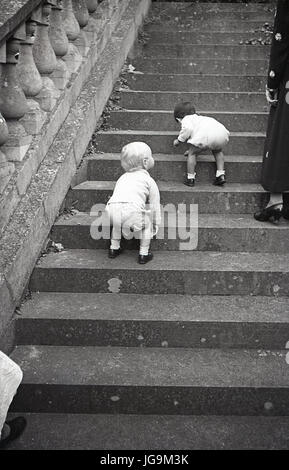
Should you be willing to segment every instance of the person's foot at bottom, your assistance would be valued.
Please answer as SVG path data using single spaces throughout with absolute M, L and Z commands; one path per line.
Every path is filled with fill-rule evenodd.
M 254 216 L 255 219 L 262 222 L 267 221 L 269 221 L 276 224 L 278 223 L 282 215 L 283 208 L 282 204 L 278 203 L 280 204 L 276 204 L 268 206 L 262 210 L 255 213 Z
M 138 263 L 141 264 L 145 264 L 153 259 L 153 254 L 150 252 L 149 251 L 147 255 L 139 254 L 138 259 Z
M 4 426 L 3 430 L 4 428 L 5 433 L 2 432 L 3 437 L 0 441 L 0 449 L 2 449 L 6 447 L 10 442 L 18 438 L 22 434 L 26 427 L 27 422 L 25 418 L 20 416 L 21 417 L 17 417 L 12 420 L 5 422 Z

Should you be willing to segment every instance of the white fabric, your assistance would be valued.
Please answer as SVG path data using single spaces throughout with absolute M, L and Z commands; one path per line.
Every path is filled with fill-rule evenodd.
M 225 127 L 225 126 L 213 118 L 205 116 L 200 116 L 196 114 L 192 115 L 188 115 L 183 118 L 181 122 L 181 130 L 177 139 L 181 142 L 187 142 L 199 148 L 208 148 L 212 150 L 221 150 L 229 141 L 229 131 Z
M 159 190 L 156 183 L 146 170 L 142 169 L 124 173 L 117 181 L 112 196 L 108 202 L 107 208 L 114 203 L 131 203 L 140 214 L 147 210 L 151 210 L 152 220 L 154 224 L 159 225 L 161 221 L 160 196 Z
M 140 239 L 140 247 L 149 247 L 151 239 L 153 235 L 152 230 L 151 216 L 150 211 L 140 211 L 134 204 L 128 203 L 112 203 L 107 206 L 107 211 L 109 215 L 112 226 L 113 226 L 111 240 L 111 248 L 116 247 L 116 242 L 120 240 L 122 235 L 129 239 L 133 237 Z
M 6 418 L 8 410 L 15 394 L 22 380 L 23 374 L 19 366 L 6 355 L 0 351 L 0 436 L 4 425 Z

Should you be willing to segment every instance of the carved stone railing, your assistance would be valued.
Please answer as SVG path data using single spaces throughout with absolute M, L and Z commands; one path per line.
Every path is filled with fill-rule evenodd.
M 69 110 L 68 104 L 63 101 L 62 97 L 73 82 L 85 61 L 91 48 L 96 49 L 92 55 L 95 59 L 112 18 L 115 9 L 127 5 L 128 1 L 109 0 L 0 0 L 1 15 L 0 32 L 0 234 L 4 228 L 25 191 L 66 116 Z M 52 123 L 46 149 L 35 157 L 31 157 L 32 149 L 41 142 L 43 130 L 49 121 Z M 85 66 L 82 82 L 88 78 L 89 67 Z M 73 96 L 68 99 L 70 106 L 77 96 Z M 94 65 L 90 57 L 90 66 Z

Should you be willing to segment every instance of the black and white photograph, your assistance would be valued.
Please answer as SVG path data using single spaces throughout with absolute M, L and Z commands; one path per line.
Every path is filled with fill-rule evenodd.
M 241 451 L 289 451 L 289 0 L 0 0 L 0 452 L 0 466 L 6 456 L 27 455 L 27 451 L 88 451 L 97 466 L 114 468 L 193 467 L 195 451 Z

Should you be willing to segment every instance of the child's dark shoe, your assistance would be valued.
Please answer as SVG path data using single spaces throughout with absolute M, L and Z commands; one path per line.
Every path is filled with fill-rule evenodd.
M 139 255 L 138 258 L 138 263 L 141 264 L 145 264 L 153 259 L 153 255 L 150 251 L 148 254 L 149 255 Z
M 194 187 L 195 183 L 195 178 L 189 178 L 187 177 L 184 179 L 184 183 L 185 185 L 190 187 Z
M 121 248 L 117 249 L 109 249 L 108 253 L 108 257 L 112 259 L 116 258 L 117 256 L 121 254 L 122 250 Z
M 5 448 L 7 444 L 16 439 L 22 434 L 26 427 L 27 422 L 25 418 L 20 416 L 21 417 L 17 417 L 12 420 L 6 422 L 10 429 L 10 432 L 8 436 L 0 441 L 0 449 L 1 449 Z
M 219 186 L 223 186 L 226 182 L 225 175 L 223 174 L 215 178 L 215 181 L 213 183 L 214 185 Z

